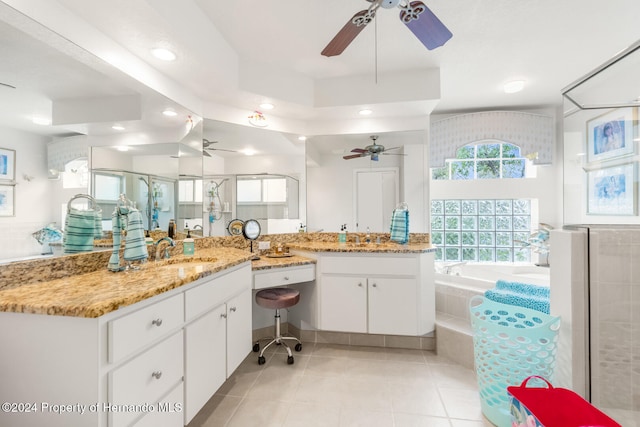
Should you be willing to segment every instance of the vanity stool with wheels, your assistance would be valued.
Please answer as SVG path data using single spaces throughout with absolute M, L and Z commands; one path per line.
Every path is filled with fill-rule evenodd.
M 294 359 L 291 350 L 285 342 L 287 340 L 296 341 L 295 350 L 299 352 L 302 350 L 302 343 L 295 337 L 286 337 L 281 335 L 280 313 L 280 309 L 285 309 L 296 305 L 300 299 L 300 292 L 294 289 L 284 288 L 270 288 L 258 291 L 256 295 L 256 301 L 259 306 L 271 309 L 275 309 L 275 337 L 263 347 L 261 351 L 259 341 L 254 344 L 253 349 L 254 353 L 260 351 L 258 362 L 261 365 L 265 363 L 264 351 L 274 343 L 284 345 L 288 353 L 287 364 L 294 364 Z

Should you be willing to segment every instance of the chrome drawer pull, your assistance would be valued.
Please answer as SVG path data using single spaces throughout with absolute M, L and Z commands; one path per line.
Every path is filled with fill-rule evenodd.
M 358 283 L 358 287 L 362 287 L 363 286 L 362 283 Z
M 156 319 L 151 322 L 153 326 L 154 325 L 157 326 L 161 326 L 162 322 L 163 322 L 161 318 L 157 318 L 159 319 Z
M 160 379 L 162 375 L 162 371 L 155 371 L 151 374 L 152 376 L 152 377 L 156 379 Z
M 220 316 L 221 318 L 225 318 L 225 319 L 227 318 L 227 314 L 226 313 L 222 313 Z
M 231 307 L 229 310 L 229 311 L 234 312 L 236 312 L 237 308 L 235 307 Z
M 288 275 L 287 277 L 286 275 L 284 278 L 285 281 L 288 281 L 289 279 Z

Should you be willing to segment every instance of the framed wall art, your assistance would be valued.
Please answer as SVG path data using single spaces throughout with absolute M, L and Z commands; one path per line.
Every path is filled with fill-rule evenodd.
M 15 181 L 15 150 L 0 148 L 0 180 Z
M 612 215 L 636 215 L 636 199 L 635 182 L 636 168 L 635 163 L 628 164 L 595 170 L 588 172 L 588 185 L 587 214 Z
M 0 184 L 0 217 L 8 217 L 15 216 L 15 185 L 11 184 Z
M 590 162 L 604 160 L 631 154 L 635 151 L 633 142 L 634 134 L 634 123 L 637 113 L 634 107 L 616 109 L 593 119 L 587 122 L 587 138 L 588 160 Z

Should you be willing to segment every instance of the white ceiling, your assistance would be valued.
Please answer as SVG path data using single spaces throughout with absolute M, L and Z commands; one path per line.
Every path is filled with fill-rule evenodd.
M 311 136 L 336 133 L 367 133 L 383 131 L 381 123 L 389 130 L 417 130 L 430 114 L 499 109 L 562 107 L 561 89 L 640 39 L 640 3 L 636 0 L 611 0 L 605 4 L 594 0 L 423 0 L 452 32 L 454 37 L 439 49 L 428 52 L 398 18 L 398 10 L 379 9 L 377 17 L 339 57 L 325 58 L 319 53 L 350 17 L 370 4 L 363 0 L 247 0 L 234 2 L 215 0 L 35 0 L 30 9 L 17 0 L 2 1 L 43 22 L 56 33 L 104 59 L 123 53 L 156 72 L 145 80 L 142 72 L 134 77 L 207 118 L 246 124 L 246 115 L 267 100 L 277 105 L 274 110 L 265 113 L 275 128 L 293 135 L 305 133 Z M 326 82 L 339 83 L 334 87 L 349 88 L 348 82 L 357 82 L 367 89 L 356 93 L 320 94 L 317 89 L 329 87 Z M 440 69 L 440 99 L 416 84 L 423 74 L 434 85 L 432 69 Z M 150 56 L 150 49 L 159 46 L 171 48 L 179 55 L 175 62 L 164 63 Z M 525 79 L 525 90 L 516 94 L 504 94 L 502 84 L 514 79 Z M 356 111 L 365 106 L 375 111 L 369 118 L 360 118 Z M 131 75 L 132 60 L 117 65 Z M 98 78 L 101 92 L 116 92 Z M 43 85 L 40 96 L 51 97 L 55 95 Z M 186 93 L 185 97 L 171 96 L 177 87 Z M 79 84 L 90 95 L 98 88 Z M 0 31 L 3 44 L 11 37 Z M 64 58 L 47 58 L 64 65 Z M 161 83 L 162 79 L 175 83 L 175 87 Z M 122 51 L 108 51 L 117 45 Z M 25 70 L 34 68 L 22 64 Z

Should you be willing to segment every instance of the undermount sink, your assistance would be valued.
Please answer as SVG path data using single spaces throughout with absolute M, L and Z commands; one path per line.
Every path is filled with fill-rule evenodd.
M 152 261 L 146 264 L 145 268 L 147 269 L 167 271 L 176 271 L 180 274 L 194 273 L 199 273 L 214 266 L 217 259 L 212 257 L 182 257 L 178 258 L 174 258 L 164 259 L 156 262 Z

